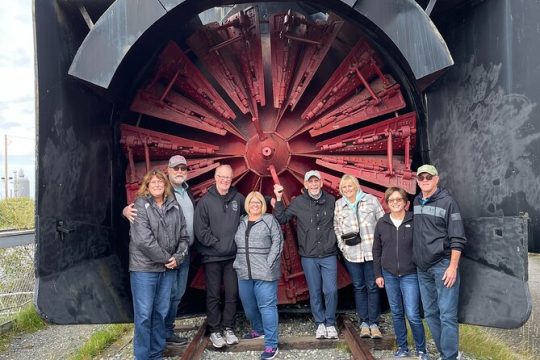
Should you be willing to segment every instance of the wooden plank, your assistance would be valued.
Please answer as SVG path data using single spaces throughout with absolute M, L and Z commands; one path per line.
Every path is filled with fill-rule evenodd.
M 342 339 L 329 339 L 319 340 L 312 336 L 295 336 L 291 337 L 280 337 L 279 340 L 278 346 L 280 350 L 294 350 L 317 349 L 330 349 L 335 348 L 339 345 L 344 345 L 346 342 Z M 241 339 L 239 344 L 225 347 L 222 349 L 216 349 L 212 347 L 211 343 L 208 344 L 207 349 L 219 351 L 235 352 L 256 351 L 260 350 L 264 348 L 264 339 L 245 340 Z

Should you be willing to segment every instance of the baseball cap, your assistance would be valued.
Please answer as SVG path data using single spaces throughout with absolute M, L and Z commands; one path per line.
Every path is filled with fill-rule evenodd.
M 187 165 L 187 161 L 186 160 L 183 156 L 179 155 L 174 155 L 176 156 L 172 156 L 169 160 L 168 167 L 172 168 L 179 165 Z
M 321 175 L 319 171 L 315 170 L 311 170 L 307 172 L 306 172 L 304 177 L 304 181 L 308 181 L 312 176 L 317 177 L 320 181 L 321 179 Z
M 438 172 L 434 165 L 426 164 L 421 166 L 417 169 L 417 174 L 426 173 L 427 173 L 434 176 L 438 176 Z

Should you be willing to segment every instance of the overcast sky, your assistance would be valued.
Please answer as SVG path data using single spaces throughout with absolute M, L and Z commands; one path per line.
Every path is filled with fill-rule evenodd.
M 17 0 L 15 1 L 0 1 L 0 135 L 1 153 L 0 176 L 4 177 L 4 163 L 5 159 L 4 144 L 5 135 L 8 135 L 8 173 L 11 177 L 14 171 L 22 168 L 26 177 L 30 179 L 30 195 L 34 197 L 35 179 L 35 126 L 34 83 L 34 53 L 32 15 L 32 0 Z M 2 180 L 0 188 L 0 196 L 4 199 L 4 184 Z

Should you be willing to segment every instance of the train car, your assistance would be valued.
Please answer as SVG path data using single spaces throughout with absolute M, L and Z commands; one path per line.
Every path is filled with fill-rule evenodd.
M 540 100 L 537 20 L 540 4 L 536 2 L 492 0 L 488 1 L 336 0 L 292 2 L 185 0 L 43 0 L 34 2 L 37 66 L 37 105 L 36 305 L 49 322 L 61 324 L 126 322 L 133 320 L 127 264 L 129 224 L 121 215 L 122 208 L 133 199 L 143 174 L 151 168 L 166 168 L 167 158 L 178 153 L 188 158 L 190 187 L 199 198 L 213 182 L 213 169 L 226 162 L 235 168 L 234 185 L 243 193 L 256 189 L 269 196 L 274 182 L 284 183 L 289 197 L 301 193 L 304 172 L 312 168 L 322 171 L 325 189 L 338 196 L 339 177 L 346 172 L 358 177 L 364 190 L 380 198 L 387 186 L 401 186 L 412 196 L 416 193 L 415 170 L 421 163 L 434 163 L 441 171 L 442 185 L 450 190 L 460 204 L 469 241 L 461 262 L 460 322 L 506 328 L 520 327 L 530 316 L 531 301 L 527 285 L 527 252 L 540 250 L 539 194 L 540 118 L 536 102 Z M 294 225 L 284 226 L 286 240 L 278 300 L 285 307 L 304 303 L 309 296 L 296 248 Z M 195 259 L 191 268 L 190 287 L 178 312 L 183 315 L 199 311 L 205 288 Z M 348 274 L 340 269 L 341 306 L 347 305 Z

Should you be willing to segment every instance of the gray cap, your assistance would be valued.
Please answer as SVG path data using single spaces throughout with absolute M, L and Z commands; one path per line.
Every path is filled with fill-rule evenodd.
M 187 165 L 187 161 L 186 160 L 183 156 L 179 155 L 174 155 L 176 156 L 172 156 L 169 160 L 168 167 L 172 168 L 177 166 L 180 165 Z
M 304 181 L 308 181 L 311 177 L 315 177 L 321 180 L 321 175 L 319 171 L 315 170 L 311 170 L 307 172 L 306 172 L 304 177 Z

